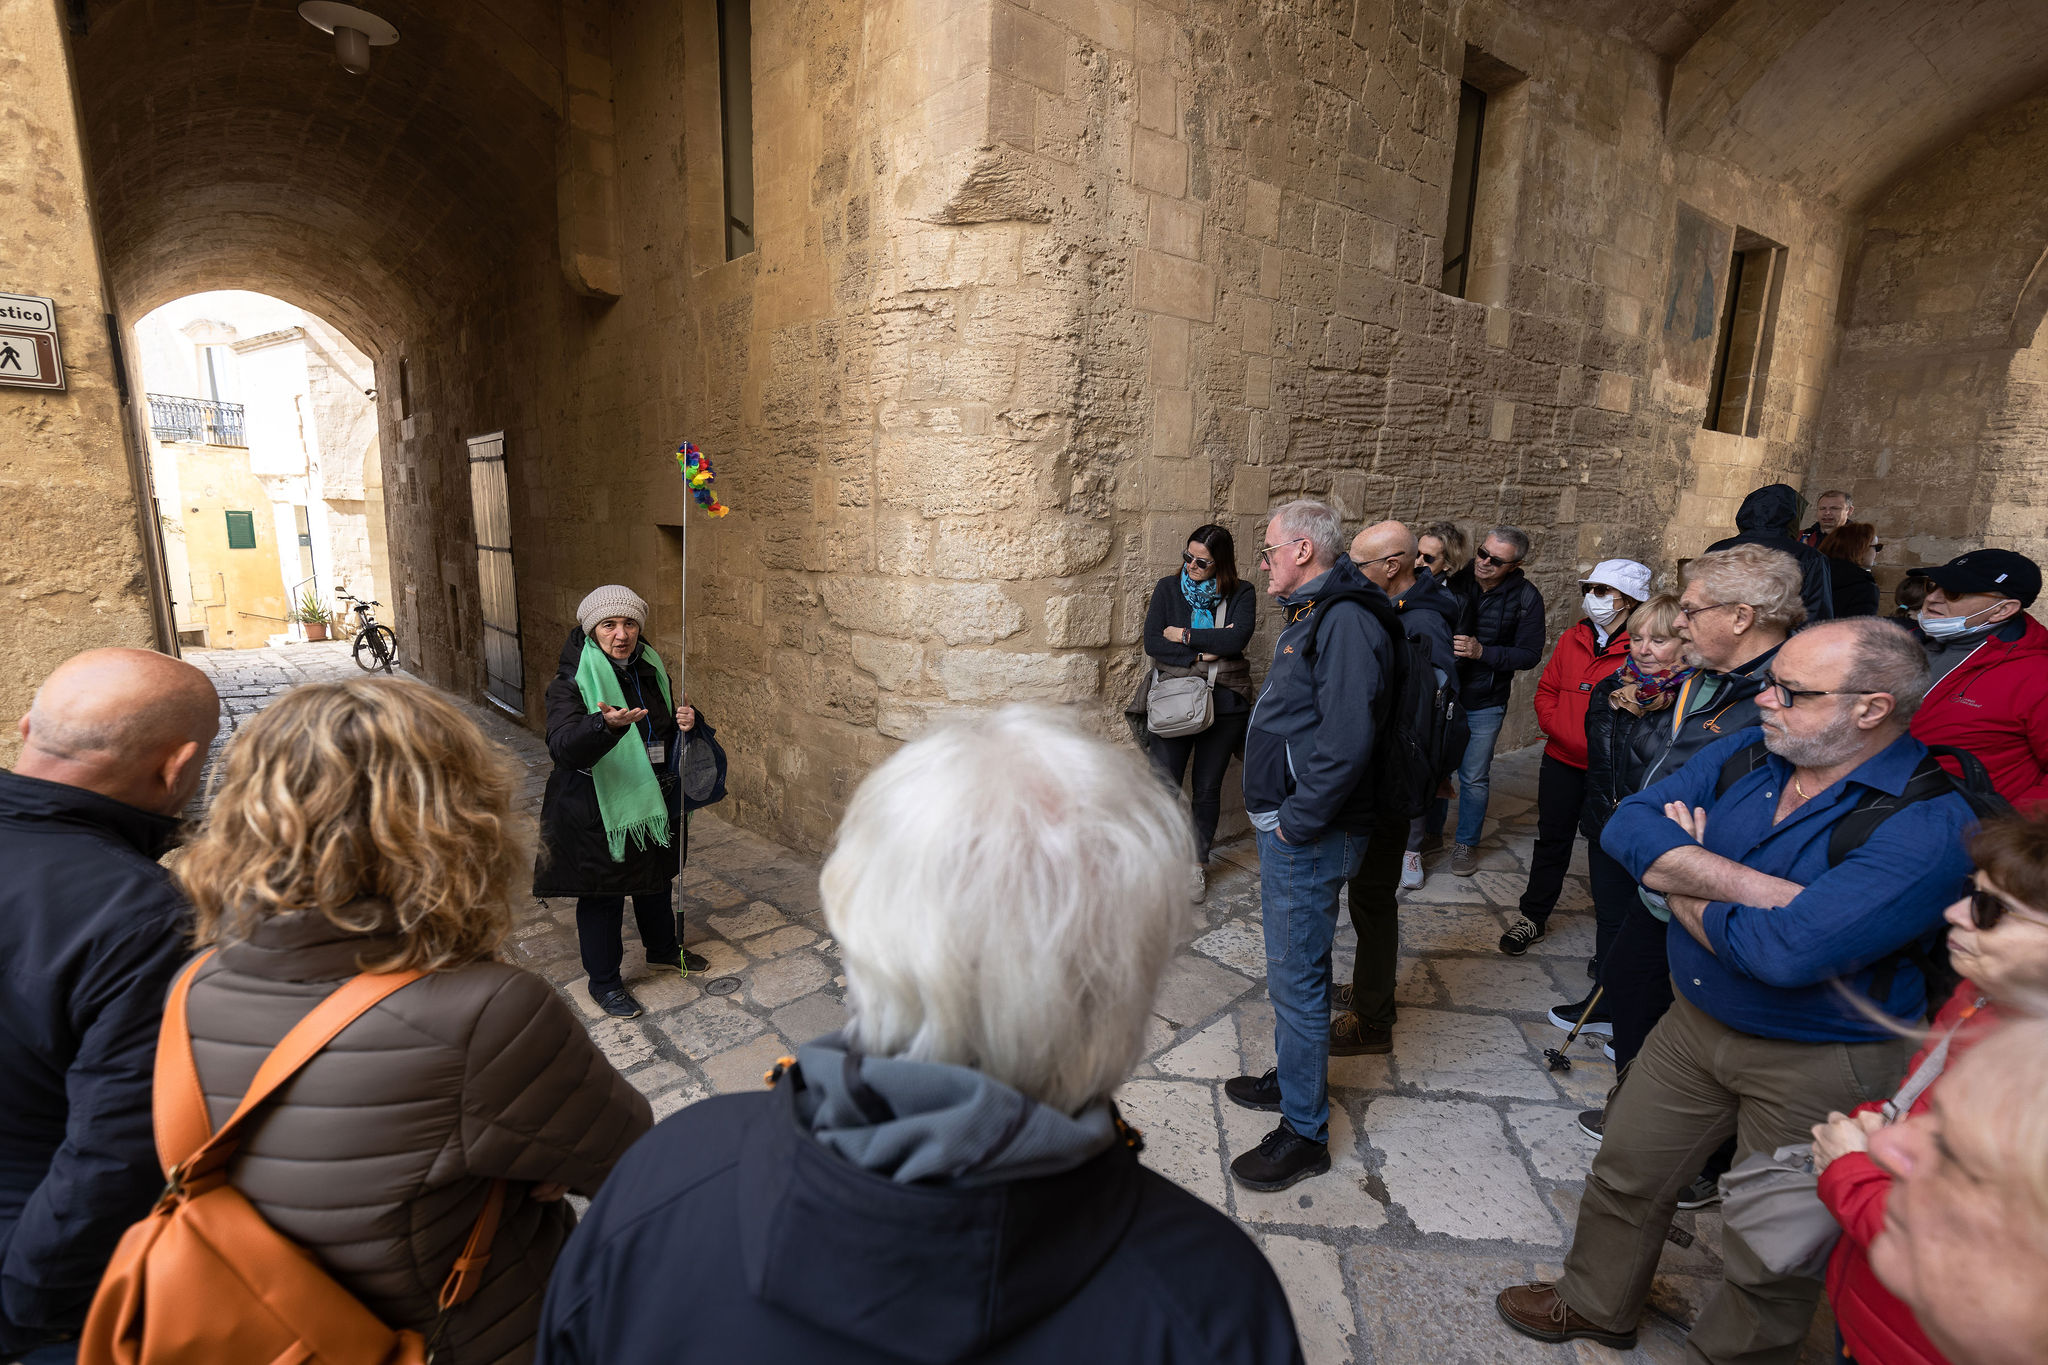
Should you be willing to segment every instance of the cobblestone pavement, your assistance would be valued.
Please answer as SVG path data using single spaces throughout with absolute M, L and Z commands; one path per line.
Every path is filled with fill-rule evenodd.
M 1255 851 L 1247 841 L 1221 848 L 1196 939 L 1174 962 L 1160 991 L 1145 1059 L 1119 1101 L 1146 1138 L 1148 1163 L 1242 1223 L 1266 1251 L 1290 1292 L 1310 1365 L 1614 1360 L 1681 1361 L 1683 1327 L 1718 1281 L 1720 1220 L 1712 1210 L 1677 1215 L 1684 1245 L 1668 1243 L 1638 1349 L 1624 1354 L 1586 1343 L 1551 1348 L 1514 1335 L 1497 1321 L 1491 1299 L 1501 1286 L 1557 1274 L 1594 1144 L 1575 1125 L 1577 1110 L 1600 1105 L 1614 1072 L 1593 1043 L 1575 1045 L 1570 1073 L 1549 1072 L 1542 1053 L 1562 1040 L 1544 1011 L 1585 994 L 1593 931 L 1581 847 L 1549 935 L 1519 960 L 1500 955 L 1495 941 L 1513 919 L 1532 840 L 1537 749 L 1499 758 L 1479 873 L 1463 879 L 1435 866 L 1424 888 L 1403 895 L 1400 1006 L 1393 1055 L 1332 1059 L 1332 1173 L 1275 1195 L 1246 1192 L 1227 1179 L 1226 1162 L 1271 1130 L 1272 1116 L 1237 1108 L 1222 1097 L 1223 1080 L 1273 1064 L 1272 1013 L 1265 997 Z M 702 977 L 627 977 L 648 1013 L 633 1022 L 604 1018 L 581 987 L 571 901 L 522 902 L 512 956 L 554 982 L 585 1017 L 607 1055 L 651 1098 L 658 1118 L 712 1093 L 757 1087 L 776 1058 L 842 1022 L 844 980 L 819 909 L 814 860 L 698 812 L 677 897 L 689 944 L 713 964 Z M 298 682 L 357 675 L 342 645 L 188 654 L 219 686 L 229 727 Z M 500 712 L 469 704 L 468 709 L 525 767 L 524 798 L 536 813 L 549 766 L 542 740 Z M 1804 1359 L 1832 1360 L 1832 1332 L 1823 1310 Z M 1353 935 L 1340 918 L 1337 979 L 1347 979 Z

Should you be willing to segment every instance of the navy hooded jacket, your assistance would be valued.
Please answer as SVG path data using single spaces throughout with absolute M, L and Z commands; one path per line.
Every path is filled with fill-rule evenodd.
M 1789 554 L 1798 561 L 1802 576 L 1801 598 L 1807 613 L 1807 622 L 1833 619 L 1833 578 L 1827 558 L 1798 539 L 1797 527 L 1803 500 L 1794 488 L 1784 484 L 1772 484 L 1755 490 L 1746 497 L 1736 516 L 1738 534 L 1709 545 L 1708 553 L 1746 544 L 1757 544 Z
M 1394 663 L 1392 630 L 1401 626 L 1385 594 L 1346 558 L 1339 558 L 1330 571 L 1279 601 L 1285 624 L 1275 643 L 1273 659 L 1249 723 L 1243 758 L 1244 800 L 1250 814 L 1278 812 L 1281 836 L 1289 842 L 1307 843 L 1331 832 L 1368 833 L 1373 825 L 1372 783 L 1366 781 Z
M 164 1182 L 154 1145 L 151 1105 L 154 1058 L 165 996 L 174 974 L 189 957 L 187 906 L 156 859 L 173 844 L 179 822 L 76 787 L 0 770 L 0 1026 L 0 1277 L 0 1359 L 78 1332 L 111 1252 L 127 1227 L 147 1214 Z

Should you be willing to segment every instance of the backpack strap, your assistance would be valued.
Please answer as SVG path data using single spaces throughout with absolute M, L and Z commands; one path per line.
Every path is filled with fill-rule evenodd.
M 1725 760 L 1716 780 L 1715 795 L 1717 800 L 1726 794 L 1731 787 L 1743 777 L 1763 766 L 1767 760 L 1768 752 L 1763 742 L 1759 741 L 1739 749 Z
M 425 974 L 418 970 L 354 976 L 322 1001 L 285 1035 L 261 1064 L 245 1095 L 220 1129 L 209 1132 L 210 1124 L 193 1057 L 187 1010 L 189 990 L 198 968 L 213 955 L 209 952 L 180 977 L 167 1004 L 159 1045 L 155 1109 L 169 1120 L 158 1130 L 159 1156 L 165 1161 L 166 1175 L 174 1186 L 221 1172 L 234 1152 L 242 1123 L 342 1031 L 383 1000 Z

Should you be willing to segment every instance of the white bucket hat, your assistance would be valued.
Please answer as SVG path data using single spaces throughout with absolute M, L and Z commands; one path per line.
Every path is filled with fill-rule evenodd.
M 1636 561 L 1624 559 L 1611 559 L 1599 562 L 1591 572 L 1580 577 L 1581 586 L 1599 584 L 1613 588 L 1639 603 L 1647 601 L 1651 595 L 1652 574 L 1647 567 Z

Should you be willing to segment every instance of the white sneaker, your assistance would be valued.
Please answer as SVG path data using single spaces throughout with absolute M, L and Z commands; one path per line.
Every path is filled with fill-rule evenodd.
M 1424 885 L 1425 877 L 1421 853 L 1414 851 L 1404 852 L 1403 867 L 1400 883 L 1402 889 L 1418 889 Z
M 1206 866 L 1201 864 L 1192 865 L 1189 889 L 1192 901 L 1198 904 L 1205 902 L 1208 885 L 1208 876 Z

